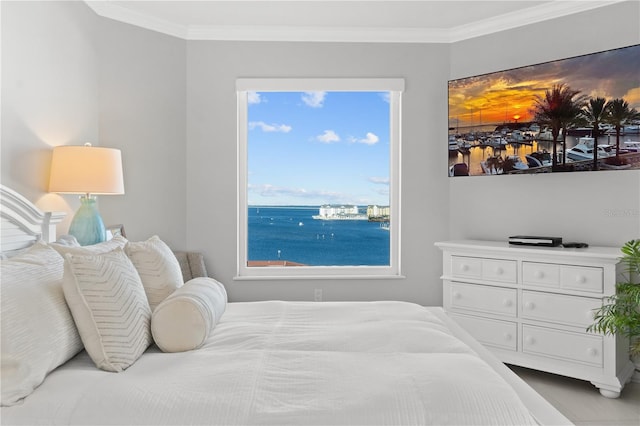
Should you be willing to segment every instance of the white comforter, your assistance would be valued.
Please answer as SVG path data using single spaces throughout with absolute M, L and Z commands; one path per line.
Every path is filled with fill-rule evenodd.
M 294 425 L 457 424 L 532 424 L 536 423 L 511 387 L 468 346 L 454 336 L 437 315 L 441 311 L 401 302 L 331 303 L 271 302 L 231 303 L 205 345 L 200 350 L 166 355 L 153 346 L 132 366 L 121 374 L 99 371 L 84 352 L 49 375 L 43 384 L 20 405 L 1 408 L 2 424 L 218 424 L 222 425 L 285 424 Z

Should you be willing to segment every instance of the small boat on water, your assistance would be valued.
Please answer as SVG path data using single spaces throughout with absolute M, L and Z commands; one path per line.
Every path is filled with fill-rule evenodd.
M 528 164 L 522 161 L 522 160 L 519 156 L 515 155 L 510 155 L 505 158 L 505 163 L 509 163 L 511 168 L 515 170 L 525 170 L 529 168 Z
M 499 155 L 494 157 L 490 157 L 480 163 L 482 169 L 485 174 L 492 175 L 497 175 L 503 173 L 503 166 L 502 168 L 503 160 Z
M 470 152 L 471 144 L 471 143 L 465 140 L 459 140 L 458 143 L 458 151 L 463 154 L 467 154 Z
M 449 155 L 457 155 L 459 146 L 456 138 L 455 135 L 449 135 L 448 141 L 448 145 Z
M 640 141 L 626 141 L 621 144 L 621 148 L 622 148 L 627 151 L 634 152 L 640 152 Z
M 548 141 L 553 141 L 553 137 L 552 133 L 550 129 L 545 128 L 544 130 L 540 131 L 537 135 L 535 139 L 537 140 Z M 556 140 L 558 142 L 563 140 L 563 137 L 562 130 L 557 137 Z
M 527 155 L 525 155 L 529 168 L 538 167 L 548 166 L 552 165 L 552 158 L 551 154 L 545 150 L 541 151 L 537 151 Z
M 594 156 L 593 148 L 589 148 L 586 144 L 581 143 L 571 148 L 566 151 L 566 157 L 570 159 L 575 161 L 588 160 L 593 160 Z M 610 156 L 602 147 L 598 146 L 597 158 L 606 158 Z
M 593 148 L 595 144 L 595 139 L 592 137 L 582 137 L 578 139 L 578 144 L 583 144 L 587 146 L 588 148 L 593 149 Z M 599 150 L 603 150 L 610 155 L 612 155 L 613 151 L 615 151 L 615 146 L 613 145 L 598 142 L 598 148 Z
M 515 130 L 513 131 L 512 131 L 510 136 L 507 140 L 511 143 L 520 144 L 527 144 L 531 142 L 533 138 L 527 133 L 520 130 Z
M 507 139 L 501 136 L 496 136 L 494 135 L 489 138 L 485 141 L 485 145 L 488 145 L 495 148 L 506 148 L 506 147 L 508 143 Z

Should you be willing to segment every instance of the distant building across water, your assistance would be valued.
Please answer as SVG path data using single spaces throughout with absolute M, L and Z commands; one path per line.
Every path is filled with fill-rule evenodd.
M 389 221 L 390 206 L 368 205 L 366 213 L 360 213 L 359 207 L 355 205 L 333 205 L 328 204 L 320 206 L 318 215 L 312 215 L 313 219 L 326 220 L 359 220 L 382 221 Z

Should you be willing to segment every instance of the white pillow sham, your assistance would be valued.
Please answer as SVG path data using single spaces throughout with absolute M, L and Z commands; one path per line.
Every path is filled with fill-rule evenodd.
M 121 247 L 107 253 L 82 255 L 67 253 L 65 257 L 64 280 L 63 286 L 64 294 L 87 352 L 98 368 L 108 371 L 119 372 L 127 368 L 137 360 L 152 342 L 150 330 L 151 311 L 138 273 Z
M 109 252 L 119 247 L 122 248 L 128 243 L 127 239 L 121 236 L 117 236 L 110 240 L 93 245 L 83 246 L 75 245 L 72 240 L 70 241 L 62 241 L 50 244 L 63 258 L 67 253 L 74 254 L 96 254 Z
M 82 350 L 82 343 L 65 299 L 62 288 L 63 266 L 64 260 L 56 251 L 46 244 L 38 242 L 21 254 L 1 262 L 0 270 L 1 282 L 1 353 L 0 357 L 1 369 L 1 406 L 13 405 L 31 393 L 45 378 L 47 374 Z
M 167 244 L 162 241 L 158 236 L 154 236 L 145 241 L 137 242 L 130 242 L 125 246 L 125 250 L 139 274 L 152 311 L 164 300 L 177 289 L 183 285 L 183 279 L 181 267 L 177 259 L 172 251 Z
M 223 285 L 214 279 L 205 277 L 191 279 L 157 306 L 152 315 L 151 328 L 154 341 L 163 352 L 181 352 L 199 348 L 210 334 L 226 309 L 227 299 L 227 294 Z

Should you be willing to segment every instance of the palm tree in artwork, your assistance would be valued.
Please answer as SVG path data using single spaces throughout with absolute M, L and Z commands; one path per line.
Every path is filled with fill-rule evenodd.
M 581 91 L 573 90 L 567 85 L 561 83 L 559 84 L 554 84 L 551 89 L 546 90 L 544 96 L 539 95 L 535 97 L 533 112 L 536 121 L 547 125 L 551 128 L 553 144 L 553 156 L 552 160 L 554 169 L 557 163 L 557 153 L 556 140 L 563 129 L 566 136 L 566 127 L 581 114 L 581 109 L 585 99 L 584 96 L 574 99 Z M 563 163 L 565 162 L 565 158 L 563 154 Z M 563 137 L 563 147 L 564 145 L 564 135 Z
M 576 127 L 585 125 L 585 121 L 583 115 L 583 107 L 585 106 L 587 97 L 585 95 L 581 95 L 576 98 L 572 97 L 568 97 L 564 99 L 565 104 L 563 105 L 562 112 L 563 119 L 562 120 L 562 136 L 563 149 L 562 164 L 566 165 L 566 136 L 568 127 Z M 580 91 L 575 91 L 576 96 Z
M 605 114 L 605 109 L 606 99 L 604 98 L 598 97 L 589 99 L 588 104 L 583 108 L 582 113 L 583 115 L 592 127 L 592 135 L 594 139 L 593 154 L 593 170 L 598 170 L 598 147 L 599 125 L 603 121 Z
M 625 164 L 624 160 L 620 159 L 619 155 L 620 153 L 620 136 L 621 130 L 625 124 L 638 120 L 640 120 L 640 113 L 634 108 L 629 108 L 628 102 L 620 98 L 609 100 L 605 106 L 605 114 L 604 121 L 614 126 L 616 133 L 616 152 L 615 159 L 613 164 L 617 165 L 621 165 Z

